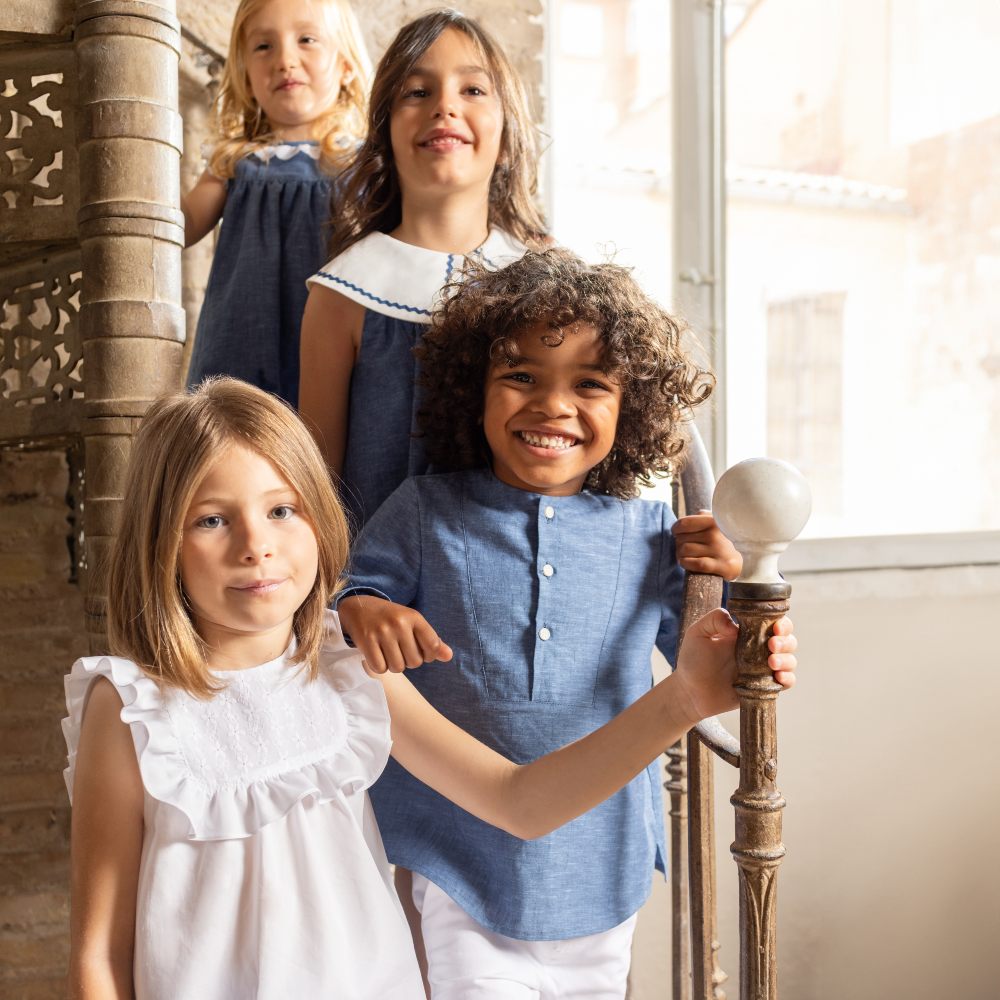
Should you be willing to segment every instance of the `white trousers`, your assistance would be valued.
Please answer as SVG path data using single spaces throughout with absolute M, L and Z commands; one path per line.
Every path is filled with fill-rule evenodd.
M 420 915 L 433 1000 L 499 1000 L 504 997 L 519 1000 L 621 1000 L 625 997 L 636 915 L 606 932 L 558 941 L 523 941 L 496 934 L 478 924 L 436 885 L 414 871 L 413 876 L 413 898 Z

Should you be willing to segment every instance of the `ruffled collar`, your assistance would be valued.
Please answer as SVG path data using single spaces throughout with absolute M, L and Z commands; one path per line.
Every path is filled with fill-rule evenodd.
M 121 719 L 130 726 L 144 788 L 151 797 L 180 811 L 187 820 L 187 836 L 193 840 L 245 839 L 286 815 L 305 798 L 325 802 L 369 788 L 385 767 L 391 745 L 390 724 L 385 696 L 380 683 L 365 674 L 358 651 L 346 645 L 335 612 L 326 612 L 327 637 L 319 656 L 319 680 L 309 683 L 304 677 L 268 702 L 268 708 L 279 715 L 294 707 L 301 692 L 304 704 L 323 709 L 302 717 L 318 724 L 334 720 L 296 755 L 263 767 L 254 765 L 233 780 L 213 780 L 191 745 L 184 746 L 179 735 L 192 729 L 182 724 L 184 699 L 203 710 L 212 703 L 198 702 L 182 692 L 166 691 L 129 659 L 98 655 L 77 660 L 65 682 L 68 717 L 62 721 L 69 754 L 65 780 L 72 799 L 78 744 L 88 692 L 93 679 L 100 674 L 112 681 L 122 700 Z M 247 670 L 227 673 L 226 678 L 234 688 L 248 681 L 261 681 L 260 670 L 289 672 L 282 659 Z M 237 759 L 239 754 L 223 747 L 222 757 Z
M 371 310 L 391 317 L 419 323 L 429 323 L 443 287 L 461 271 L 466 256 L 477 258 L 491 268 L 500 268 L 520 258 L 527 248 L 500 230 L 492 230 L 484 243 L 469 255 L 446 253 L 408 244 L 383 233 L 369 234 L 335 258 L 309 280 L 327 286 Z
M 299 154 L 307 155 L 314 160 L 318 161 L 320 157 L 320 151 L 319 144 L 314 141 L 307 140 L 303 141 L 276 143 L 253 150 L 252 155 L 264 163 L 268 163 L 271 159 L 288 160 Z

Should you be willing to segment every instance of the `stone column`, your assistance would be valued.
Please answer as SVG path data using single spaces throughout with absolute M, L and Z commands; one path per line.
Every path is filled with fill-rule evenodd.
M 91 647 L 96 652 L 105 650 L 106 572 L 108 550 L 114 536 L 132 433 L 152 398 L 178 386 L 185 329 L 181 297 L 181 252 L 183 245 L 183 218 L 179 208 L 179 166 L 183 134 L 178 109 L 179 25 L 172 0 L 78 0 L 75 39 L 78 60 L 80 195 L 79 230 L 83 275 L 80 314 L 84 364 L 85 404 L 83 427 L 86 479 L 84 509 L 86 610 Z

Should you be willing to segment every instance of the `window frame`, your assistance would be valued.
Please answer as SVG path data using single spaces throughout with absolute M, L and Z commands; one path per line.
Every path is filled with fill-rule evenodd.
M 705 338 L 708 358 L 722 386 L 726 386 L 726 216 L 727 196 L 725 178 L 725 0 L 672 0 L 671 66 L 673 91 L 673 297 L 678 310 L 693 322 Z M 821 537 L 798 540 L 783 559 L 783 568 L 795 572 L 836 572 L 862 569 L 911 568 L 1000 564 L 1000 530 L 849 537 Z M 714 470 L 723 469 L 726 455 L 726 392 L 716 392 L 697 420 Z M 942 509 L 947 501 L 947 490 L 942 490 Z
M 726 322 L 725 51 L 726 0 L 667 0 L 671 5 L 671 55 L 673 134 L 671 138 L 673 190 L 672 233 L 673 272 L 671 279 L 673 303 L 699 332 L 708 362 L 718 376 L 720 386 L 727 385 Z M 817 537 L 797 540 L 782 559 L 782 568 L 795 573 L 825 573 L 857 570 L 1000 565 L 1000 530 L 847 537 Z M 725 468 L 727 409 L 726 392 L 718 390 L 695 418 L 714 470 Z M 553 136 L 553 41 L 557 27 L 553 4 L 543 5 L 544 32 L 543 77 L 546 94 L 544 132 Z M 551 220 L 558 150 L 550 148 L 545 151 L 541 173 L 544 203 Z M 942 512 L 946 515 L 947 491 L 942 489 Z

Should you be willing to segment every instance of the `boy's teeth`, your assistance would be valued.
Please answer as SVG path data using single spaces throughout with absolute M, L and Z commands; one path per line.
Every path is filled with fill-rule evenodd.
M 567 449 L 573 446 L 574 442 L 572 439 L 561 436 L 540 435 L 522 431 L 518 433 L 526 443 L 534 446 L 558 449 Z

